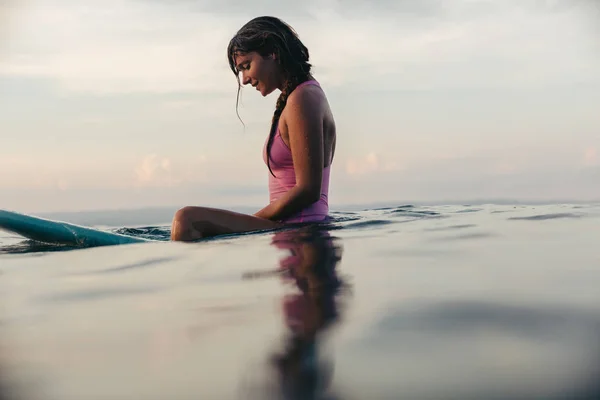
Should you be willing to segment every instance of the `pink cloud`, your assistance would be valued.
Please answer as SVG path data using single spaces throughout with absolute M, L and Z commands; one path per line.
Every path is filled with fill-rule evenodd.
M 585 166 L 595 166 L 599 164 L 598 152 L 596 148 L 594 147 L 589 147 L 585 149 L 584 153 L 583 162 Z
M 204 176 L 202 171 L 204 170 L 203 165 L 207 159 L 203 156 L 199 156 L 194 162 L 187 162 L 174 161 L 170 158 L 154 154 L 148 154 L 138 163 L 134 170 L 134 176 L 135 178 L 134 185 L 138 187 L 172 187 L 198 180 L 199 178 Z
M 349 158 L 346 162 L 346 173 L 351 176 L 357 176 L 383 171 L 391 171 L 399 169 L 396 161 L 388 161 L 383 159 L 382 156 L 374 152 L 371 152 L 364 156 L 356 158 Z

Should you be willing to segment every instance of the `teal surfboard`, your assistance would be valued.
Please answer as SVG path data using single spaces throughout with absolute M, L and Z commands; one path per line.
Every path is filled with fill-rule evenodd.
M 47 219 L 6 210 L 0 210 L 0 229 L 9 232 L 17 234 L 25 238 L 45 243 L 89 247 L 150 242 L 153 240 L 115 233 L 87 227 L 80 226 L 75 224 Z

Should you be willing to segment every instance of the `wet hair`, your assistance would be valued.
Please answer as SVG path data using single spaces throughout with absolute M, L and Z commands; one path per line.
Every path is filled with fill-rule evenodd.
M 248 22 L 237 32 L 228 45 L 227 53 L 230 67 L 236 76 L 238 83 L 238 90 L 236 104 L 236 111 L 239 104 L 240 83 L 239 72 L 235 63 L 235 55 L 256 52 L 264 57 L 274 54 L 283 74 L 284 82 L 282 91 L 276 103 L 266 150 L 267 154 L 267 165 L 272 175 L 273 173 L 270 166 L 270 148 L 275 135 L 280 116 L 287 102 L 288 97 L 298 85 L 309 79 L 312 65 L 308 62 L 309 52 L 292 27 L 278 18 L 269 16 L 263 16 L 252 19 Z

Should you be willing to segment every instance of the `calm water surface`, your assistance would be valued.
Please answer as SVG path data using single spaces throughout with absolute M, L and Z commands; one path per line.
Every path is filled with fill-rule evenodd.
M 301 229 L 226 237 L 191 244 L 164 242 L 83 249 L 68 249 L 30 243 L 0 232 L 0 399 L 13 399 L 447 399 L 598 399 L 600 389 L 600 205 L 512 206 L 479 205 L 475 206 L 393 207 L 335 214 L 338 222 L 320 229 Z M 163 239 L 169 236 L 167 225 L 123 229 L 110 224 L 111 229 Z

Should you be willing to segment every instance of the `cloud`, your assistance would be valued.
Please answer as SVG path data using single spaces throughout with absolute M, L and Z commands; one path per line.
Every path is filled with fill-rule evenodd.
M 9 26 L 11 20 L 12 8 L 10 2 L 7 1 L 6 3 L 0 3 L 0 50 L 2 49 L 6 42 L 8 38 Z
M 0 157 L 0 190 L 5 191 L 28 189 L 42 189 L 67 191 L 91 189 L 104 190 L 129 190 L 133 188 L 171 188 L 188 184 L 204 182 L 206 177 L 207 159 L 201 155 L 197 156 L 193 159 L 181 159 L 155 154 L 148 154 L 140 159 L 135 165 L 129 161 L 118 160 L 107 166 L 94 157 L 67 162 L 62 165 L 55 160 L 29 157 Z
M 0 0 L 0 65 L 6 57 L 12 38 L 12 31 L 18 22 L 19 20 L 20 12 L 24 5 L 17 0 Z
M 203 170 L 201 166 L 207 159 L 203 156 L 198 157 L 194 164 L 182 162 L 173 162 L 171 158 L 167 157 L 163 157 L 155 154 L 149 154 L 144 157 L 134 169 L 134 187 L 173 187 L 199 180 L 204 177 Z
M 145 157 L 135 169 L 136 182 L 141 185 L 148 185 L 155 184 L 168 186 L 172 184 L 177 183 L 178 179 L 175 179 L 172 175 L 172 166 L 170 158 L 161 158 L 154 154 L 152 154 Z
M 48 178 L 48 170 L 45 170 L 41 164 L 31 157 L 20 155 L 2 155 L 0 158 L 0 187 L 5 188 L 17 188 L 30 186 L 37 187 L 42 187 L 55 186 L 54 180 Z
M 386 172 L 398 170 L 398 164 L 394 161 L 386 161 L 382 159 L 382 157 L 374 152 L 369 152 L 366 156 L 357 158 L 349 158 L 346 162 L 346 166 L 345 170 L 348 175 L 353 176 L 359 176 L 366 175 L 378 172 Z
M 252 8 L 253 15 L 273 13 L 272 5 L 280 7 L 284 19 L 291 23 L 309 47 L 317 75 L 326 85 L 351 85 L 364 88 L 428 89 L 446 87 L 516 87 L 597 79 L 593 73 L 600 65 L 591 52 L 592 34 L 579 25 L 582 7 L 538 6 L 539 2 L 489 1 L 484 2 L 456 1 L 450 6 L 440 0 L 387 2 L 345 1 L 327 1 L 314 8 L 312 3 L 281 6 L 279 1 L 265 0 Z M 230 93 L 237 84 L 227 65 L 225 51 L 229 39 L 247 19 L 231 10 L 245 10 L 246 3 L 237 0 L 199 3 L 183 0 L 175 2 L 105 0 L 101 6 L 91 6 L 72 0 L 64 0 L 61 9 L 40 0 L 32 1 L 24 10 L 11 44 L 11 58 L 0 66 L 0 75 L 23 76 L 51 79 L 64 91 L 100 94 L 141 92 L 154 93 L 213 91 Z
M 100 165 L 94 160 L 81 160 L 74 162 L 64 159 L 63 154 L 37 157 L 24 155 L 9 156 L 0 154 L 0 190 L 4 195 L 13 190 L 32 189 L 55 190 L 64 191 L 74 188 L 118 186 L 119 178 L 119 167 L 108 168 Z M 37 201 L 41 201 L 38 197 Z
M 346 18 L 335 12 L 320 15 L 319 22 L 309 32 L 318 61 L 315 65 L 331 76 L 337 76 L 338 82 L 366 87 L 383 84 L 385 77 L 389 78 L 387 88 L 421 89 L 462 88 L 483 87 L 490 88 L 523 87 L 571 82 L 585 76 L 598 82 L 591 71 L 600 64 L 592 51 L 592 36 L 578 24 L 581 18 L 575 11 L 560 13 L 543 13 L 497 2 L 479 2 L 480 12 L 462 15 L 458 12 L 469 2 L 453 2 L 445 18 L 398 24 L 395 13 L 390 13 L 388 18 L 374 18 L 359 16 Z M 320 28 L 328 23 L 326 35 Z
M 246 127 L 235 116 L 236 80 L 227 65 L 224 48 L 235 31 L 253 15 L 277 14 L 293 25 L 310 49 L 316 75 L 328 92 L 341 135 L 333 197 L 339 199 L 338 191 L 365 186 L 371 199 L 383 196 L 437 197 L 445 195 L 496 194 L 509 187 L 512 193 L 530 194 L 542 179 L 547 188 L 558 187 L 547 178 L 570 168 L 589 174 L 572 180 L 582 187 L 568 186 L 573 196 L 594 191 L 593 178 L 598 178 L 598 143 L 592 140 L 597 121 L 591 105 L 598 101 L 594 88 L 600 87 L 600 53 L 590 45 L 599 42 L 582 17 L 586 2 L 491 0 L 438 0 L 408 1 L 326 0 L 318 4 L 259 0 L 249 7 L 240 0 L 209 1 L 107 0 L 99 2 L 28 0 L 18 7 L 18 14 L 0 7 L 0 35 L 8 31 L 11 38 L 0 43 L 0 78 L 3 82 L 0 132 L 7 132 L 0 155 L 0 185 L 2 192 L 29 187 L 68 192 L 56 202 L 73 199 L 77 191 L 87 191 L 91 200 L 105 203 L 109 198 L 96 199 L 97 193 L 114 193 L 114 202 L 132 192 L 178 200 L 185 194 L 198 203 L 215 194 L 215 184 L 222 185 L 223 196 L 245 203 L 251 191 L 244 186 L 237 195 L 230 191 L 242 185 L 255 188 L 252 195 L 261 201 L 266 173 L 259 155 L 273 110 L 273 97 L 264 100 L 255 91 L 246 90 L 239 110 Z M 210 160 L 197 160 L 197 150 L 210 156 Z M 106 164 L 106 151 L 115 159 Z M 35 201 L 47 202 L 42 195 Z
M 24 11 L 11 48 L 12 57 L 7 62 L 0 64 L 0 75 L 23 76 L 52 79 L 67 91 L 95 93 L 164 92 L 176 92 L 222 90 L 230 91 L 236 86 L 235 77 L 228 69 L 224 50 L 234 27 L 221 19 L 208 15 L 173 14 L 169 8 L 164 6 L 147 7 L 131 1 L 106 0 L 101 7 L 91 7 L 75 2 L 64 2 L 62 9 L 37 1 Z
M 582 156 L 581 151 L 569 151 L 562 148 L 541 147 L 537 144 L 527 145 L 522 143 L 513 147 L 499 148 L 452 148 L 446 147 L 437 150 L 430 145 L 429 152 L 422 151 L 417 158 L 412 155 L 417 151 L 417 147 L 402 151 L 372 151 L 360 156 L 351 156 L 334 168 L 343 169 L 346 174 L 337 178 L 349 185 L 353 185 L 357 182 L 384 182 L 391 179 L 406 184 L 419 184 L 424 181 L 437 182 L 448 182 L 450 186 L 460 183 L 468 184 L 476 182 L 483 178 L 493 180 L 497 179 L 503 182 L 522 181 L 523 177 L 534 177 L 554 174 L 558 171 L 578 173 L 579 164 L 583 158 L 591 164 L 599 161 L 594 147 L 589 147 Z
M 573 0 L 568 2 L 556 1 L 521 0 L 480 1 L 464 0 L 454 0 L 451 7 L 446 0 L 380 0 L 376 2 L 369 0 L 315 0 L 303 2 L 282 2 L 278 0 L 258 0 L 249 11 L 246 0 L 207 0 L 200 2 L 192 0 L 171 0 L 169 4 L 182 10 L 215 14 L 238 15 L 250 18 L 261 14 L 295 16 L 299 14 L 303 17 L 307 15 L 314 16 L 322 10 L 333 10 L 340 15 L 353 17 L 360 16 L 365 17 L 378 16 L 398 18 L 409 21 L 417 19 L 441 19 L 453 17 L 458 15 L 472 17 L 484 14 L 496 13 L 515 8 L 535 12 L 558 12 L 581 7 L 594 0 Z M 160 4 L 162 0 L 138 0 L 142 3 L 151 5 Z
M 37 160 L 32 157 L 22 156 L 2 156 L 0 159 L 0 188 L 4 190 L 25 188 L 48 189 L 57 189 L 63 191 L 70 187 L 70 182 L 61 174 L 45 165 L 43 161 Z
M 245 19 L 249 19 L 259 15 L 298 16 L 305 17 L 309 15 L 311 10 L 323 5 L 328 0 L 307 0 L 300 2 L 283 2 L 279 0 L 258 0 L 252 3 L 252 7 L 248 7 L 248 2 L 244 0 L 205 0 L 201 1 L 189 0 L 169 0 L 169 8 L 176 9 L 181 12 L 203 13 L 207 13 L 215 15 L 222 15 L 240 17 Z M 155 6 L 164 4 L 163 0 L 138 0 L 142 3 Z
M 551 201 L 580 200 L 585 201 L 600 200 L 600 186 L 596 184 L 600 176 L 600 167 L 580 169 L 573 165 L 569 168 L 562 166 L 538 168 L 534 166 L 526 168 L 499 170 L 501 158 L 493 158 L 487 163 L 484 156 L 441 160 L 437 164 L 419 165 L 408 165 L 401 171 L 391 171 L 345 177 L 340 175 L 334 181 L 335 186 L 330 193 L 331 204 L 386 202 L 435 202 L 488 200 L 513 198 L 522 200 Z
M 600 160 L 598 156 L 598 152 L 596 148 L 594 147 L 589 147 L 585 149 L 583 156 L 583 164 L 588 167 L 592 167 L 595 166 L 600 165 Z

